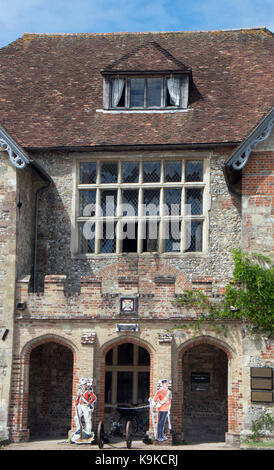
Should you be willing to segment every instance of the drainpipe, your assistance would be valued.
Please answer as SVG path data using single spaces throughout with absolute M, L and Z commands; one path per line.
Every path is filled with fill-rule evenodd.
M 34 292 L 36 292 L 37 286 L 37 251 L 38 231 L 38 222 L 39 202 L 39 196 L 41 192 L 45 190 L 50 186 L 51 182 L 48 182 L 48 184 L 40 188 L 36 191 L 35 210 L 35 227 L 34 248 L 34 253 L 33 274 L 33 288 Z
M 39 202 L 39 197 L 41 192 L 47 189 L 48 189 L 52 182 L 52 180 L 49 175 L 47 175 L 43 169 L 36 162 L 32 161 L 31 164 L 33 168 L 39 175 L 43 180 L 47 182 L 47 184 L 36 191 L 35 200 L 35 217 L 34 240 L 34 250 L 33 273 L 33 291 L 36 292 L 37 288 L 37 253 L 38 231 L 38 224 Z

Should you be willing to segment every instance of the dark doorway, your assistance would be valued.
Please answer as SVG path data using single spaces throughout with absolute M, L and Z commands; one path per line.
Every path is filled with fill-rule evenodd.
M 71 350 L 55 342 L 50 342 L 41 345 L 33 349 L 30 356 L 29 383 L 28 427 L 30 430 L 30 438 L 52 438 L 67 437 L 67 433 L 71 426 L 72 383 L 73 375 L 73 354 Z
M 228 363 L 226 354 L 220 349 L 207 343 L 190 348 L 183 354 L 183 428 L 184 438 L 187 443 L 216 442 L 224 442 L 227 429 L 227 375 Z

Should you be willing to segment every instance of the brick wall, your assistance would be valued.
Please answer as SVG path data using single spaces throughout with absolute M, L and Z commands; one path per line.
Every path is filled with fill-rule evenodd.
M 242 245 L 245 250 L 255 251 L 269 255 L 273 250 L 273 229 L 272 216 L 273 218 L 274 180 L 273 168 L 274 160 L 274 130 L 270 138 L 263 143 L 259 145 L 256 152 L 252 152 L 246 165 L 243 170 L 242 185 L 243 196 L 242 209 L 243 216 L 242 221 Z

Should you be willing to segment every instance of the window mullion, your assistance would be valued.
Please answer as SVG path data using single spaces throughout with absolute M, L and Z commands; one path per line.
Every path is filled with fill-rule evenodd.
M 130 108 L 130 79 L 126 78 L 125 79 L 125 102 L 126 108 Z
M 144 107 L 147 108 L 147 80 L 145 77 L 144 82 Z
M 142 215 L 141 208 L 143 201 L 143 191 L 141 187 L 139 188 L 138 201 L 138 228 L 137 232 L 138 236 L 137 243 L 137 251 L 139 255 L 140 253 L 141 255 L 143 246 L 142 233 L 142 221 L 141 217 Z M 142 175 L 140 175 L 141 180 L 142 179 Z M 142 166 L 141 164 L 140 167 Z
M 118 188 L 117 191 L 117 205 L 116 218 L 117 222 L 116 227 L 116 252 L 118 255 L 121 251 L 122 245 L 122 221 L 120 220 L 121 214 L 122 195 L 122 191 L 121 188 Z
M 180 249 L 181 252 L 184 252 L 186 248 L 185 249 L 186 243 L 186 234 L 185 219 L 182 219 L 180 223 L 181 232 Z
M 164 248 L 163 229 L 163 215 L 164 195 L 164 190 L 163 186 L 160 190 L 160 212 L 159 210 L 160 216 L 159 226 L 158 237 L 158 249 L 159 253 L 163 253 L 164 252 Z M 163 176 L 163 161 L 162 163 L 162 178 Z
M 162 84 L 161 101 L 161 107 L 164 108 L 166 103 L 166 87 L 167 85 L 166 86 L 167 81 L 166 83 L 166 79 L 164 76 L 162 79 Z
M 98 223 L 98 218 L 100 215 L 100 190 L 101 189 L 97 188 L 96 193 L 96 211 L 95 218 L 96 216 L 95 235 L 95 239 L 94 248 L 95 254 L 98 254 L 100 251 L 100 223 Z M 100 176 L 98 176 L 97 181 L 99 177 Z

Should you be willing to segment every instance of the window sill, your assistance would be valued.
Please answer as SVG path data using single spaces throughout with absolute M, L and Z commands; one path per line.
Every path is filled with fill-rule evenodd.
M 169 252 L 163 253 L 153 252 L 149 253 L 145 252 L 143 253 L 104 253 L 94 254 L 90 253 L 86 254 L 72 254 L 72 259 L 79 259 L 88 260 L 86 259 L 96 260 L 113 258 L 124 257 L 138 257 L 153 258 L 157 257 L 166 258 L 177 258 L 179 257 L 184 258 L 188 258 L 199 257 L 206 258 L 209 254 L 206 252 L 187 252 L 181 253 L 177 252 L 173 253 Z
M 180 113 L 184 113 L 188 112 L 192 109 L 190 108 L 182 108 L 178 109 L 116 109 L 96 109 L 96 112 L 106 114 L 137 114 L 141 113 L 154 114 L 160 113 L 161 114 Z

